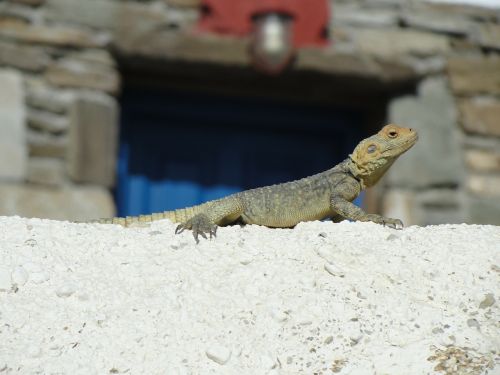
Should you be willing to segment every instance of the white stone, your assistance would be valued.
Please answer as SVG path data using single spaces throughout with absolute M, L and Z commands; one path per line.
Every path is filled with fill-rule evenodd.
M 217 363 L 221 365 L 225 364 L 230 360 L 231 356 L 231 350 L 225 347 L 218 344 L 215 344 L 206 350 L 206 354 L 208 358 Z
M 56 291 L 56 295 L 59 297 L 68 297 L 72 295 L 72 294 L 76 292 L 76 287 L 73 285 L 68 283 L 68 284 L 61 285 Z
M 288 318 L 288 314 L 287 314 L 281 310 L 277 309 L 275 309 L 271 311 L 271 315 L 275 321 L 280 323 L 286 321 Z
M 333 248 L 332 250 L 331 246 L 325 246 L 327 245 L 320 247 L 317 251 L 318 256 L 319 256 L 329 263 L 333 261 Z
M 21 286 L 25 285 L 28 280 L 29 276 L 28 272 L 21 266 L 16 266 L 18 267 L 15 267 L 11 274 L 11 279 L 13 284 L 14 282 L 17 286 Z
M 330 263 L 325 263 L 324 267 L 327 272 L 334 276 L 343 277 L 345 276 L 345 272 L 338 267 L 334 264 Z
M 48 280 L 49 280 L 49 275 L 45 272 L 41 271 L 43 272 L 35 272 L 30 274 L 30 280 L 34 283 L 36 284 L 40 284 Z

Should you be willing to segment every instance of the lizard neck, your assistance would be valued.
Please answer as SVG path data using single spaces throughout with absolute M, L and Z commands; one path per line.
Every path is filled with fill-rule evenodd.
M 350 176 L 360 183 L 361 189 L 365 189 L 367 187 L 366 186 L 363 180 L 360 172 L 356 167 L 355 163 L 353 162 L 351 158 L 347 158 L 336 166 L 332 170 L 335 174 L 340 172 Z
M 385 173 L 389 169 L 393 162 L 394 161 L 386 162 L 384 166 L 379 168 L 375 170 L 366 170 L 365 168 L 361 168 L 355 161 L 349 158 L 344 162 L 345 166 L 351 175 L 360 182 L 361 187 L 363 190 L 372 186 L 376 184 Z

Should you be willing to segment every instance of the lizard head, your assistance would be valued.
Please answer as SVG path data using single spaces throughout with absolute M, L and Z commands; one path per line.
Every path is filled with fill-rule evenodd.
M 351 171 L 355 177 L 361 181 L 363 188 L 373 186 L 384 174 L 397 158 L 413 146 L 419 137 L 415 130 L 398 126 L 393 124 L 389 124 L 384 127 L 376 134 L 360 142 L 349 158 L 352 160 Z

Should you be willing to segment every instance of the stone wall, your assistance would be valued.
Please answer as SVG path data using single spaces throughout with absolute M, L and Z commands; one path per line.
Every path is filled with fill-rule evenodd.
M 112 0 L 9 0 L 0 2 L 0 170 L 0 215 L 18 214 L 76 220 L 112 215 L 115 209 L 108 189 L 113 186 L 116 160 L 118 109 L 116 97 L 119 93 L 121 79 L 115 59 L 149 58 L 161 65 L 167 61 L 198 63 L 224 67 L 248 67 L 248 40 L 199 35 L 190 32 L 198 16 L 198 2 L 194 0 L 117 1 Z M 500 11 L 468 6 L 434 4 L 423 1 L 385 0 L 339 0 L 333 2 L 330 32 L 333 42 L 327 50 L 300 50 L 294 71 L 317 72 L 335 79 L 361 77 L 395 89 L 387 106 L 387 120 L 415 127 L 422 134 L 418 145 L 395 165 L 379 190 L 383 203 L 381 208 L 386 214 L 401 217 L 409 224 L 430 224 L 448 222 L 500 223 Z M 397 83 L 418 82 L 414 92 L 396 91 Z M 370 94 L 355 86 L 361 98 L 370 101 Z

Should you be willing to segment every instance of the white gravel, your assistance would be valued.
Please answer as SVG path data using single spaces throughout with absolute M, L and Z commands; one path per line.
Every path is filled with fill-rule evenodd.
M 175 225 L 167 221 L 154 222 L 150 227 L 126 228 L 111 225 L 83 224 L 0 216 L 0 374 L 353 374 L 500 374 L 500 329 L 499 325 L 500 271 L 500 227 L 488 226 L 446 225 L 427 227 L 411 227 L 398 231 L 369 223 L 342 223 L 316 222 L 299 224 L 295 229 L 271 229 L 255 226 L 219 228 L 217 239 L 195 245 L 191 233 L 173 234 Z

